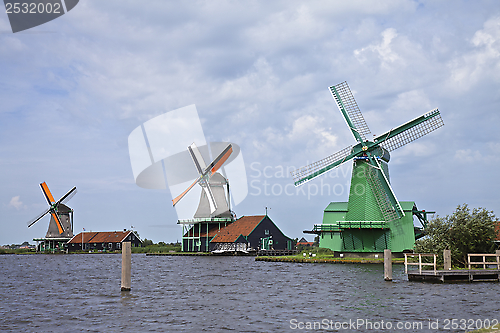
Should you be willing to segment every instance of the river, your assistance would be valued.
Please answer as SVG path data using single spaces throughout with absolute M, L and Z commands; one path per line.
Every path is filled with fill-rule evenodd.
M 383 281 L 383 266 L 371 264 L 329 264 L 257 262 L 251 257 L 179 256 L 148 256 L 141 254 L 132 254 L 132 291 L 120 292 L 121 254 L 91 254 L 41 255 L 0 255 L 0 332 L 116 332 L 132 331 L 147 332 L 303 332 L 321 331 L 378 332 L 414 332 L 463 331 L 459 326 L 471 328 L 500 320 L 500 283 L 486 283 L 435 284 L 408 282 L 402 265 L 394 265 L 393 282 Z

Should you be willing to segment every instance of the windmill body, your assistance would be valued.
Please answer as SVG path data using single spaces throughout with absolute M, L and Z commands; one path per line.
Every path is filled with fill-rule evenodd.
M 366 138 L 371 134 L 369 129 L 346 82 L 329 88 L 343 116 L 357 143 L 329 156 L 321 160 L 291 173 L 297 187 L 333 169 L 352 159 L 353 168 L 348 202 L 331 203 L 325 210 L 322 224 L 315 225 L 313 231 L 305 231 L 320 235 L 320 246 L 341 252 L 381 252 L 385 249 L 391 249 L 394 253 L 413 249 L 416 238 L 423 236 L 423 228 L 414 227 L 413 220 L 414 215 L 425 228 L 428 212 L 418 210 L 414 202 L 399 202 L 390 184 L 389 171 L 390 152 L 407 144 L 427 134 L 444 125 L 438 108 L 427 113 L 376 137 L 371 141 Z
M 208 191 L 202 190 L 198 207 L 196 212 L 194 215 L 194 219 L 201 218 L 224 218 L 232 216 L 229 207 L 228 202 L 226 199 L 226 189 L 228 185 L 228 182 L 226 178 L 222 176 L 219 172 L 215 172 L 206 183 L 201 184 L 202 188 L 206 186 L 209 186 L 214 200 L 216 209 L 213 211 L 211 211 L 210 198 L 207 194 Z
M 59 229 L 56 221 L 52 215 L 51 217 L 48 228 L 45 238 L 71 238 L 74 236 L 73 233 L 72 217 L 73 211 L 71 208 L 63 204 L 59 204 L 57 208 L 58 217 L 60 222 L 63 227 L 63 233 L 59 233 Z
M 183 192 L 178 196 L 172 200 L 174 206 L 178 202 L 197 184 L 201 186 L 202 190 L 198 207 L 194 215 L 193 219 L 179 220 L 177 223 L 182 225 L 182 251 L 208 251 L 209 243 L 209 236 L 211 231 L 218 230 L 234 221 L 233 214 L 230 209 L 230 201 L 229 184 L 226 178 L 217 172 L 229 158 L 233 151 L 231 144 L 227 144 L 212 162 L 207 166 L 202 155 L 194 143 L 187 148 L 199 173 L 199 177 Z M 226 189 L 227 191 L 227 200 L 226 197 Z
M 75 186 L 56 202 L 45 182 L 44 182 L 39 185 L 50 207 L 27 223 L 28 228 L 32 226 L 39 221 L 46 215 L 50 215 L 51 217 L 45 238 L 35 238 L 34 241 L 37 241 L 37 249 L 44 251 L 47 250 L 63 250 L 65 243 L 73 237 L 73 210 L 65 204 L 78 192 Z

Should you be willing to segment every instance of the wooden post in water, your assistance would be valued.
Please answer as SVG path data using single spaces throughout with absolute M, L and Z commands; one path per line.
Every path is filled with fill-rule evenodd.
M 445 250 L 443 251 L 444 265 L 444 270 L 451 270 L 451 250 Z
M 122 262 L 121 285 L 121 291 L 130 291 L 131 289 L 131 242 L 123 242 L 122 245 Z
M 499 259 L 500 254 L 500 250 L 496 250 L 496 255 L 497 255 L 496 259 L 497 263 L 497 269 L 500 269 L 500 257 Z M 499 275 L 499 281 L 500 279 L 500 273 Z
M 384 252 L 384 280 L 387 281 L 392 281 L 392 254 L 390 249 L 385 249 Z

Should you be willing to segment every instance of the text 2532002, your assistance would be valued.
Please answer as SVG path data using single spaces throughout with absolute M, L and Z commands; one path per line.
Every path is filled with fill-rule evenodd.
M 25 14 L 38 14 L 42 13 L 55 14 L 62 14 L 61 9 L 61 4 L 59 3 L 27 3 L 6 3 L 6 13 L 9 14 L 15 13 L 14 14 L 22 13 Z

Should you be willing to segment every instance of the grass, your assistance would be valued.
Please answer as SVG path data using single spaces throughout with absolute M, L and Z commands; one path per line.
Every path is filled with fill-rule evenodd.
M 0 249 L 0 254 L 25 254 L 36 253 L 35 249 Z
M 295 255 L 287 256 L 260 256 L 255 259 L 258 261 L 295 262 L 336 263 L 371 263 L 382 264 L 384 259 L 383 258 L 358 258 L 344 257 L 342 258 L 334 256 L 333 251 L 323 248 L 312 248 L 303 251 Z M 397 263 L 404 264 L 404 258 L 393 258 L 392 262 Z M 313 258 L 312 254 L 316 254 Z
M 149 245 L 145 247 L 138 247 L 132 248 L 132 253 L 169 253 L 173 251 L 176 252 L 180 252 L 181 250 L 181 246 L 179 245 L 170 245 L 168 244 L 164 246 L 156 244 L 152 244 L 154 245 Z

